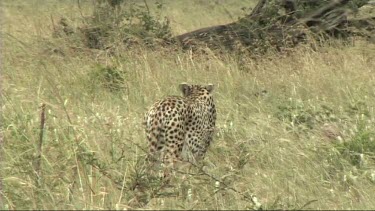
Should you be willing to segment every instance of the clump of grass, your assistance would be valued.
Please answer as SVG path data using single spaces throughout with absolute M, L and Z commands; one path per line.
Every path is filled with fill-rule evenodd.
M 375 131 L 374 131 L 371 123 L 362 120 L 356 126 L 355 131 L 351 138 L 344 142 L 340 143 L 336 143 L 334 147 L 339 151 L 342 156 L 346 159 L 353 165 L 359 167 L 363 166 L 365 156 L 368 156 L 373 159 L 375 155 Z
M 320 106 L 313 105 L 308 102 L 304 102 L 299 99 L 294 99 L 290 98 L 287 102 L 283 103 L 277 107 L 276 117 L 282 121 L 286 122 L 291 129 L 296 127 L 300 130 L 313 130 L 316 126 L 326 122 L 334 122 L 338 120 L 334 113 L 333 109 L 328 106 L 324 105 L 318 105 Z
M 114 92 L 125 89 L 126 87 L 126 80 L 125 76 L 126 76 L 125 72 L 119 68 L 112 66 L 107 66 L 97 65 L 94 69 L 93 71 L 89 72 L 90 83 L 95 86 L 99 84 L 99 85 L 108 90 Z

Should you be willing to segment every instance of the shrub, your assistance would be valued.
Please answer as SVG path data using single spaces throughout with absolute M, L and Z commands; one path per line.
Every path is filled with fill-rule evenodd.
M 126 82 L 125 78 L 124 73 L 123 71 L 115 67 L 98 65 L 96 69 L 92 72 L 90 74 L 91 81 L 94 85 L 98 84 L 110 90 L 111 91 L 118 91 L 122 89 L 126 88 Z
M 80 29 L 84 36 L 86 46 L 98 49 L 105 49 L 115 44 L 123 44 L 128 45 L 134 43 L 142 43 L 152 45 L 160 41 L 168 40 L 171 36 L 171 31 L 168 19 L 164 18 L 162 21 L 160 13 L 164 5 L 156 1 L 156 16 L 152 15 L 145 0 L 144 5 L 133 2 L 128 3 L 122 0 L 111 1 L 103 0 L 97 0 L 94 9 L 93 15 L 86 20 L 86 26 L 80 28 Z

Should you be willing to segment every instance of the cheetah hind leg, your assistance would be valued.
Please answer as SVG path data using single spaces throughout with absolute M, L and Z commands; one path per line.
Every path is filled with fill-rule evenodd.
M 150 179 L 155 179 L 159 178 L 159 179 L 163 177 L 163 165 L 164 165 L 160 158 L 160 156 L 161 158 L 163 153 L 159 151 L 160 152 L 152 153 L 148 154 L 146 158 L 146 170 L 147 174 Z
M 164 180 L 169 183 L 171 180 L 171 179 L 176 177 L 176 175 L 177 171 L 187 162 L 183 162 L 178 154 L 167 153 L 163 163 L 164 173 Z
M 165 182 L 169 183 L 172 177 L 172 173 L 174 173 L 175 165 L 176 161 L 172 156 L 168 155 L 167 155 L 164 160 L 163 164 L 163 178 Z

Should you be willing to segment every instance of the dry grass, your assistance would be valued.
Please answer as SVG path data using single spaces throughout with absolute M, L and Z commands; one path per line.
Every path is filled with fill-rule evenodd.
M 4 190 L 0 190 L 2 201 L 1 209 L 173 209 L 248 209 L 257 208 L 252 197 L 256 197 L 262 208 L 277 209 L 309 208 L 314 209 L 374 209 L 375 177 L 375 151 L 362 152 L 358 164 L 352 163 L 352 157 L 340 151 L 342 144 L 357 141 L 374 142 L 375 125 L 374 98 L 375 49 L 373 44 L 356 42 L 354 46 L 326 46 L 313 51 L 303 45 L 286 56 L 270 55 L 258 60 L 246 59 L 239 64 L 236 57 L 230 54 L 219 57 L 212 55 L 202 56 L 165 50 L 155 51 L 140 48 L 112 57 L 98 51 L 70 50 L 65 40 L 51 38 L 50 14 L 57 18 L 61 13 L 74 20 L 79 20 L 80 14 L 72 2 L 35 1 L 5 1 L 2 6 L 7 20 L 4 24 L 2 35 L 5 48 L 2 52 L 2 123 L 1 128 L 4 140 L 1 150 L 1 176 Z M 205 166 L 202 171 L 192 168 L 192 175 L 178 174 L 171 187 L 157 191 L 158 183 L 153 186 L 139 180 L 142 173 L 142 161 L 145 156 L 146 141 L 141 123 L 144 111 L 156 100 L 167 95 L 178 94 L 177 84 L 184 81 L 194 83 L 212 83 L 216 85 L 215 96 L 218 109 L 217 134 L 205 160 Z M 223 4 L 205 15 L 207 4 L 196 1 L 189 5 L 170 3 L 166 12 L 173 20 L 174 32 L 179 33 L 203 26 L 224 23 L 232 20 L 225 10 L 236 11 L 242 6 L 236 1 L 219 1 Z M 98 65 L 113 67 L 119 70 L 124 79 L 123 90 L 112 92 L 101 85 L 93 72 L 98 71 Z M 42 103 L 46 104 L 46 118 L 42 149 L 41 176 L 37 175 L 37 162 L 40 121 L 40 107 Z M 64 56 L 53 52 L 57 48 L 64 52 Z M 264 95 L 254 96 L 263 90 L 267 91 Z M 138 192 L 133 189 L 138 180 Z M 326 133 L 341 135 L 336 137 Z M 140 202 L 149 202 L 141 206 Z

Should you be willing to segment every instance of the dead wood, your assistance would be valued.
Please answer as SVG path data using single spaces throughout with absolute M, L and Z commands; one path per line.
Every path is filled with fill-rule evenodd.
M 273 1 L 260 0 L 251 13 L 235 22 L 228 24 L 203 28 L 174 37 L 173 40 L 180 44 L 185 49 L 195 49 L 199 47 L 208 47 L 214 49 L 220 49 L 233 50 L 244 49 L 257 52 L 263 52 L 271 48 L 280 49 L 286 47 L 293 47 L 299 43 L 305 41 L 307 33 L 320 35 L 325 34 L 331 37 L 347 37 L 355 34 L 360 36 L 371 37 L 373 33 L 375 25 L 373 22 L 374 18 L 369 18 L 361 20 L 348 20 L 348 16 L 351 12 L 348 8 L 348 4 L 351 0 L 334 0 L 302 15 L 297 13 L 301 10 L 298 6 L 296 0 Z M 277 14 L 270 16 L 270 12 L 267 13 L 270 9 L 284 9 L 285 14 L 280 16 Z M 318 1 L 305 0 L 305 4 L 317 4 Z M 364 32 L 352 31 L 351 28 L 361 28 Z M 316 36 L 317 38 L 322 36 Z

